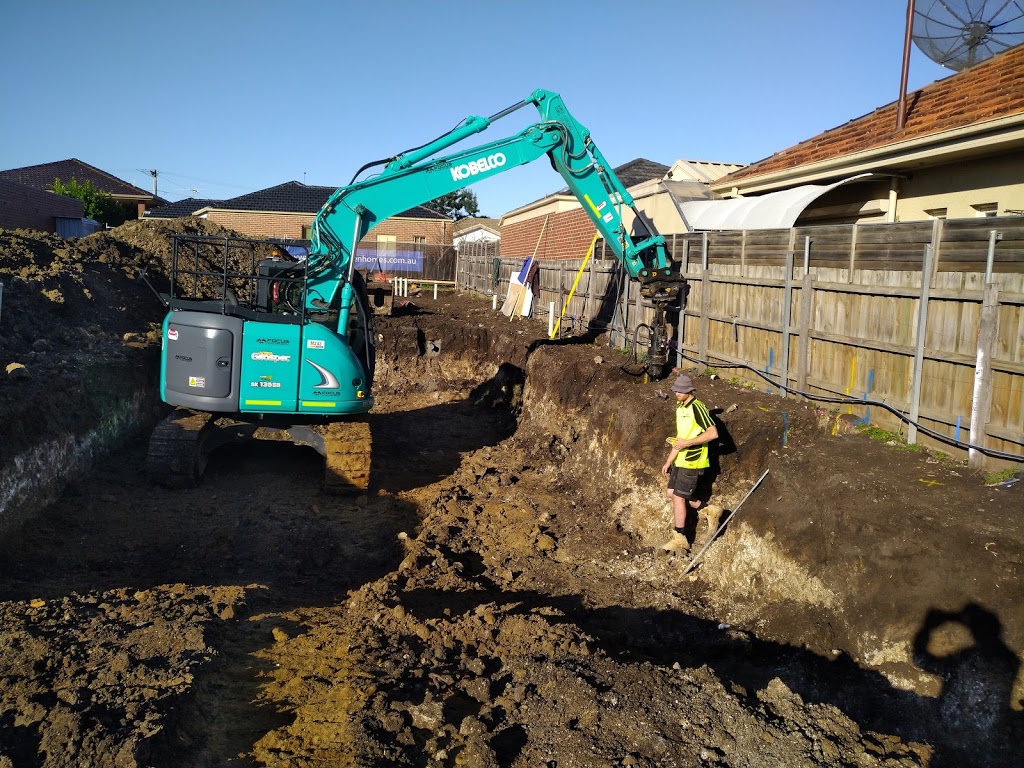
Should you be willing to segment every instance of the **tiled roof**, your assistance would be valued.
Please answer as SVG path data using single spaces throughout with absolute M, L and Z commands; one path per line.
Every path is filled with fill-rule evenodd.
M 313 214 L 318 213 L 328 199 L 338 188 L 334 187 L 305 185 L 294 180 L 279 185 L 219 202 L 215 207 L 225 210 L 240 210 L 309 213 Z M 445 215 L 421 206 L 416 206 L 394 216 L 399 218 L 444 219 Z
M 642 158 L 638 158 L 613 169 L 623 186 L 627 188 L 655 179 L 662 179 L 670 170 L 669 166 Z
M 337 188 L 333 187 L 305 185 L 296 181 L 292 181 L 222 201 L 216 206 L 218 209 L 309 213 L 315 213 L 319 211 L 330 196 Z
M 456 235 L 460 234 L 478 227 L 491 230 L 496 232 L 499 231 L 499 220 L 495 218 L 483 217 L 468 217 L 462 219 L 455 223 L 454 227 L 454 231 Z
M 65 184 L 73 179 L 83 184 L 89 180 L 99 190 L 115 197 L 139 197 L 154 199 L 152 194 L 77 159 L 76 158 L 13 169 L 0 172 L 0 178 L 47 191 L 57 178 Z
M 907 95 L 907 111 L 903 130 L 896 132 L 897 100 L 868 114 L 820 134 L 724 177 L 712 184 L 719 189 L 734 182 L 908 140 L 980 123 L 1024 112 L 1024 45 L 1019 45 L 970 68 Z
M 168 203 L 157 208 L 144 211 L 143 218 L 175 218 L 191 216 L 197 211 L 206 207 L 220 207 L 221 201 L 210 199 L 187 198 L 176 202 Z
M 671 170 L 669 166 L 642 158 L 638 158 L 612 169 L 625 188 L 629 188 L 654 179 L 663 179 Z M 569 195 L 570 191 L 568 187 L 564 187 L 553 195 Z

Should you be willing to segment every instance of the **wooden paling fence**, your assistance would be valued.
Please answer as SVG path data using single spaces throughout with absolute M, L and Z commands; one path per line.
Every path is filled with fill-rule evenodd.
M 1024 217 L 949 220 L 680 234 L 667 236 L 668 249 L 688 280 L 682 311 L 670 315 L 677 365 L 720 368 L 720 375 L 768 391 L 822 399 L 846 398 L 836 415 L 905 433 L 906 438 L 968 459 L 975 468 L 1020 465 L 1024 451 Z M 610 345 L 632 349 L 637 327 L 650 322 L 654 312 L 640 300 L 637 283 L 624 279 L 619 266 L 600 241 L 559 326 L 561 335 L 608 329 Z M 484 257 L 460 256 L 457 282 L 462 289 L 504 297 L 510 276 L 524 261 L 491 254 Z M 583 260 L 569 259 L 540 261 L 540 293 L 535 314 L 560 313 Z

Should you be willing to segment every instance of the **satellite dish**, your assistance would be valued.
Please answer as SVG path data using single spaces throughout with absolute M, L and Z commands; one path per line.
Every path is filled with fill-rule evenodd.
M 968 68 L 994 55 L 1024 42 L 1024 0 L 914 0 L 913 41 L 924 54 L 942 66 L 958 71 Z

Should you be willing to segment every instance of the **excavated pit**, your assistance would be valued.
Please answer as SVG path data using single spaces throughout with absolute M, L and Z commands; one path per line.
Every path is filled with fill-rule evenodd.
M 8 524 L 0 546 L 0 766 L 117 765 L 608 766 L 1013 765 L 1022 731 L 1021 485 L 992 488 L 956 465 L 837 430 L 837 414 L 701 376 L 698 393 L 717 414 L 724 439 L 716 452 L 714 498 L 733 510 L 766 469 L 768 475 L 689 575 L 686 560 L 658 551 L 670 523 L 659 472 L 672 419 L 666 384 L 627 376 L 618 354 L 588 340 L 547 343 L 538 324 L 507 321 L 480 298 L 446 295 L 419 300 L 381 321 L 371 494 L 354 500 L 320 494 L 321 459 L 313 450 L 266 444 L 219 449 L 200 487 L 171 492 L 144 479 L 145 440 L 131 437 L 46 502 L 24 507 Z M 107 371 L 113 381 L 145 377 L 152 350 L 144 345 Z M 97 395 L 85 376 L 81 388 L 62 387 L 61 396 L 77 403 Z M 66 430 L 82 436 L 97 428 L 82 414 Z M 29 443 L 33 425 L 20 423 L 16 431 Z M 31 389 L 38 412 L 42 388 Z

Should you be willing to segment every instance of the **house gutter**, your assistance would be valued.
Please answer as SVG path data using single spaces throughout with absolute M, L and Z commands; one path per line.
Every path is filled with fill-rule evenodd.
M 839 173 L 854 174 L 878 169 L 880 164 L 903 164 L 940 156 L 953 142 L 957 153 L 1004 144 L 1024 143 L 1024 112 L 1014 115 L 870 149 L 855 153 L 730 182 L 726 176 L 723 183 L 712 184 L 710 189 L 721 194 L 735 196 L 761 193 L 791 186 L 795 183 L 811 183 L 828 179 Z

